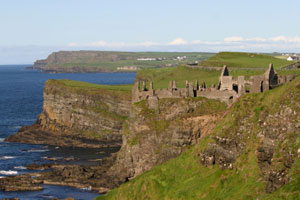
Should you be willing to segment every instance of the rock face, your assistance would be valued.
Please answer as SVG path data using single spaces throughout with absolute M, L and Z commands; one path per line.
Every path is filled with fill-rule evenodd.
M 205 150 L 199 154 L 203 165 L 211 165 L 218 164 L 222 169 L 235 168 L 240 171 L 236 165 L 242 155 L 251 154 L 258 160 L 254 163 L 259 166 L 262 175 L 266 183 L 266 192 L 271 193 L 289 182 L 289 172 L 292 167 L 295 159 L 298 155 L 299 140 L 297 140 L 300 134 L 300 105 L 299 101 L 300 97 L 300 79 L 297 80 L 277 89 L 272 93 L 264 93 L 259 96 L 255 95 L 242 98 L 239 102 L 234 105 L 227 117 L 220 125 L 221 128 L 213 138 L 214 142 L 211 142 Z
M 224 112 L 227 108 L 225 103 L 200 97 L 195 98 L 154 100 L 154 99 L 145 100 L 134 104 L 125 104 L 131 99 L 110 98 L 102 93 L 95 96 L 81 96 L 77 93 L 71 92 L 64 86 L 60 85 L 61 83 L 52 80 L 46 84 L 44 92 L 44 110 L 37 122 L 34 126 L 24 128 L 17 134 L 8 138 L 9 141 L 52 144 L 53 142 L 64 141 L 63 145 L 76 144 L 85 145 L 89 147 L 98 144 L 115 144 L 123 140 L 121 150 L 107 159 L 102 160 L 99 166 L 54 165 L 48 166 L 37 166 L 33 165 L 27 166 L 31 169 L 50 168 L 54 170 L 44 172 L 39 174 L 38 178 L 23 177 L 3 180 L 7 186 L 1 189 L 5 190 L 14 185 L 15 180 L 21 183 L 25 182 L 29 185 L 34 185 L 35 181 L 39 181 L 37 187 L 41 187 L 39 184 L 65 185 L 80 188 L 89 188 L 100 193 L 104 193 L 137 176 L 145 171 L 149 170 L 153 167 L 179 155 L 190 146 L 197 143 L 200 139 L 208 134 L 215 126 L 217 120 Z M 109 117 L 103 118 L 103 116 L 89 108 L 94 106 L 100 100 L 110 112 L 118 116 L 126 116 L 129 112 L 129 106 L 131 106 L 130 115 L 123 125 L 124 120 L 113 120 Z M 94 143 L 85 143 L 82 141 L 75 141 L 76 137 L 93 140 L 84 135 L 90 131 L 97 131 L 97 134 L 101 135 L 101 139 L 93 139 Z M 108 129 L 111 131 L 105 134 L 102 131 Z M 85 131 L 82 135 L 76 130 Z M 120 137 L 120 129 L 122 129 L 122 140 Z M 67 137 L 75 139 L 73 141 L 67 140 Z M 21 188 L 15 188 L 16 191 Z
M 44 98 L 43 111 L 39 116 L 37 122 L 32 126 L 22 127 L 18 133 L 7 138 L 6 141 L 13 142 L 19 142 L 39 144 L 48 144 L 62 146 L 98 147 L 115 146 L 120 146 L 122 141 L 121 130 L 125 119 L 129 115 L 130 105 L 130 91 L 116 91 L 104 88 L 98 88 L 97 85 L 91 84 L 86 87 L 79 87 L 71 85 L 78 82 L 64 80 L 62 81 L 50 80 L 46 82 L 44 89 Z
M 215 125 L 215 123 L 219 116 L 226 108 L 225 104 L 215 100 L 209 100 L 205 98 L 186 98 L 184 99 L 167 99 L 142 101 L 133 105 L 129 118 L 123 128 L 123 143 L 121 149 L 117 154 L 115 163 L 107 172 L 108 176 L 112 178 L 116 186 L 121 183 L 127 180 L 135 177 L 143 172 L 148 170 L 155 166 L 179 155 L 189 146 L 197 143 L 200 138 L 208 134 Z M 213 105 L 210 109 L 208 105 Z

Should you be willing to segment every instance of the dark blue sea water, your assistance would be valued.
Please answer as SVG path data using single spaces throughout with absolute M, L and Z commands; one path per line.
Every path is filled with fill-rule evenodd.
M 36 121 L 38 114 L 42 112 L 43 96 L 43 86 L 46 80 L 51 79 L 68 79 L 100 84 L 109 84 L 113 85 L 120 84 L 128 84 L 133 83 L 135 77 L 135 73 L 112 73 L 80 74 L 47 74 L 32 70 L 25 70 L 23 66 L 0 66 L 0 178 L 5 176 L 26 173 L 30 172 L 23 167 L 32 163 L 41 163 L 50 161 L 45 161 L 44 157 L 53 157 L 60 158 L 73 156 L 80 159 L 78 162 L 85 164 L 92 164 L 87 160 L 102 157 L 109 156 L 111 152 L 117 151 L 117 149 L 92 149 L 70 148 L 58 148 L 45 145 L 33 145 L 10 143 L 3 142 L 4 138 L 18 131 L 21 126 L 33 124 Z M 45 186 L 43 191 L 35 192 L 6 192 L 0 191 L 0 198 L 17 197 L 21 199 L 51 199 L 55 197 L 60 198 L 74 197 L 76 199 L 93 199 L 98 195 L 88 191 L 76 189 L 68 187 L 50 186 Z M 95 154 L 98 152 L 102 152 L 102 154 Z

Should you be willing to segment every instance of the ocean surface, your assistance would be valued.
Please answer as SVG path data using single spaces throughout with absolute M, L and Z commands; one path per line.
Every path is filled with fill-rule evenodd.
M 91 165 L 94 163 L 88 160 L 110 156 L 111 152 L 115 152 L 119 149 L 113 148 L 95 149 L 73 148 L 62 148 L 44 145 L 35 145 L 12 143 L 7 143 L 3 140 L 8 136 L 18 131 L 18 129 L 25 125 L 31 125 L 36 121 L 38 114 L 42 112 L 43 96 L 43 87 L 46 80 L 51 79 L 66 79 L 82 81 L 99 84 L 115 85 L 122 84 L 129 84 L 133 83 L 135 77 L 135 73 L 97 73 L 93 74 L 89 73 L 83 74 L 49 74 L 43 73 L 33 70 L 26 70 L 24 65 L 10 65 L 8 66 L 0 65 L 0 178 L 7 176 L 32 172 L 23 167 L 32 163 L 45 163 L 49 162 L 46 158 L 55 158 L 59 159 L 72 157 L 76 158 L 78 164 L 87 164 Z M 36 192 L 6 192 L 0 191 L 0 199 L 7 198 L 17 197 L 23 200 L 40 199 L 45 199 L 74 197 L 76 199 L 92 199 L 99 195 L 85 190 L 75 189 L 70 187 L 52 186 L 44 185 L 44 190 Z

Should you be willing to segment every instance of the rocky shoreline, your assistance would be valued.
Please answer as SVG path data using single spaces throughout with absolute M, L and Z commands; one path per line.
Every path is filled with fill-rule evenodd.
M 101 194 L 105 193 L 114 187 L 115 187 L 106 175 L 105 177 L 105 173 L 112 164 L 114 160 L 113 157 L 111 158 L 101 160 L 97 166 L 68 165 L 51 164 L 41 165 L 30 165 L 25 168 L 33 170 L 46 170 L 48 171 L 24 174 L 16 176 L 11 176 L 0 179 L 0 190 L 8 192 L 19 191 L 32 191 L 43 190 L 43 184 L 49 185 L 68 186 L 80 189 L 84 189 L 92 191 L 97 192 Z
M 98 93 L 93 92 L 83 94 L 79 91 L 55 81 L 45 84 L 43 112 L 34 125 L 22 127 L 18 133 L 7 138 L 6 141 L 36 144 L 45 144 L 59 146 L 72 146 L 90 148 L 120 146 L 122 141 L 121 150 L 108 158 L 97 161 L 97 166 L 69 165 L 53 164 L 45 166 L 31 165 L 27 169 L 46 169 L 48 171 L 5 178 L 0 180 L 0 189 L 6 191 L 43 190 L 42 184 L 68 186 L 95 191 L 100 194 L 105 193 L 132 179 L 155 166 L 178 156 L 209 133 L 215 126 L 217 121 L 223 114 L 227 108 L 226 104 L 216 100 L 211 100 L 204 98 L 166 99 L 156 100 L 150 99 L 133 104 L 125 97 L 118 96 L 114 93 L 102 90 Z M 90 137 L 89 130 L 99 130 L 105 133 L 102 137 Z M 105 114 L 101 108 L 106 108 Z M 100 106 L 100 112 L 96 112 Z M 87 109 L 93 105 L 93 109 Z
M 17 133 L 6 138 L 4 142 L 24 143 L 31 144 L 44 144 L 53 146 L 68 147 L 72 147 L 93 148 L 116 147 L 120 147 L 122 144 L 122 139 L 120 138 L 112 142 L 108 140 L 98 139 L 96 138 L 92 139 L 84 137 L 78 133 L 77 135 L 71 134 L 62 134 L 46 131 L 38 124 L 34 124 L 34 125 L 22 127 Z

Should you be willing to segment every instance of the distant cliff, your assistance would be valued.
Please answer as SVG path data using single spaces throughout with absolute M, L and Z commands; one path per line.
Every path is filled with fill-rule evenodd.
M 28 69 L 36 69 L 48 73 L 83 73 L 106 72 L 129 71 L 127 72 L 136 71 L 146 68 L 158 68 L 170 66 L 176 66 L 179 64 L 193 63 L 207 58 L 215 54 L 208 53 L 186 52 L 126 52 L 104 51 L 60 51 L 51 53 L 46 59 L 38 60 Z
M 48 80 L 45 85 L 44 90 L 44 96 L 43 111 L 39 116 L 35 125 L 22 127 L 17 134 L 7 138 L 7 141 L 14 142 L 19 142 L 39 144 L 46 144 L 62 146 L 100 147 L 113 146 L 120 146 L 122 142 L 121 131 L 124 121 L 129 114 L 131 97 L 130 92 L 130 86 L 104 86 L 74 81 L 64 80 Z
M 46 59 L 38 60 L 35 62 L 32 68 L 37 69 L 44 72 L 63 73 L 67 72 L 72 73 L 97 72 L 109 72 L 116 71 L 116 67 L 111 64 L 116 61 L 125 60 L 129 60 L 137 58 L 131 53 L 116 52 L 94 51 L 61 51 L 59 52 L 54 52 L 49 55 Z

